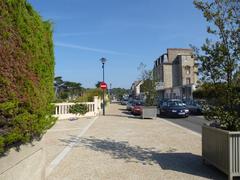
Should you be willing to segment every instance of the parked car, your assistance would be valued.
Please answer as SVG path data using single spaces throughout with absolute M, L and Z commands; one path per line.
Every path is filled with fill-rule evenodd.
M 165 102 L 163 102 L 162 106 L 160 108 L 160 115 L 162 115 L 170 117 L 188 117 L 189 115 L 189 110 L 184 104 L 181 100 L 175 99 L 171 99 L 173 100 L 169 100 Z
M 191 115 L 192 114 L 197 115 L 201 115 L 203 112 L 203 105 L 199 102 L 201 101 L 193 100 L 184 100 L 186 101 L 182 101 L 186 104 L 186 106 L 189 110 Z
M 132 110 L 134 101 L 133 100 L 129 100 L 127 103 L 126 109 L 129 111 L 131 111 Z
M 160 108 L 162 107 L 163 103 L 168 101 L 170 99 L 160 99 L 159 101 L 158 99 L 157 106 L 157 113 L 159 116 L 160 112 Z
M 160 99 L 157 104 L 157 108 L 160 108 L 163 104 L 163 103 L 168 101 L 170 99 Z
M 121 105 L 127 105 L 128 101 L 127 99 L 122 99 L 121 101 Z
M 133 105 L 133 107 L 131 111 L 133 115 L 141 115 L 142 114 L 143 102 L 139 101 L 136 101 Z

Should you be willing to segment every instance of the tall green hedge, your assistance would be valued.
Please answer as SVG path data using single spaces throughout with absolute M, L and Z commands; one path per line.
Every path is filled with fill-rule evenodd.
M 52 108 L 51 104 L 54 94 L 53 88 L 54 72 L 54 55 L 52 35 L 52 26 L 50 22 L 44 21 L 26 0 L 0 0 L 0 152 L 4 151 L 10 147 L 13 146 L 30 141 L 36 137 L 40 137 L 42 133 L 54 123 L 54 120 L 51 116 Z

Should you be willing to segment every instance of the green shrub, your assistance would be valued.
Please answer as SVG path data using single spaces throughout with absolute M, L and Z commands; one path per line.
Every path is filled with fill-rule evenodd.
M 4 138 L 0 136 L 0 153 L 1 155 L 4 151 Z
M 0 141 L 0 151 L 16 144 L 28 142 L 36 137 L 40 137 L 42 133 L 54 123 L 55 119 L 51 117 L 52 107 L 51 102 L 54 96 L 53 84 L 54 74 L 54 56 L 52 36 L 52 27 L 51 23 L 42 20 L 40 16 L 31 6 L 26 0 L 5 0 L 0 2 L 0 87 Z
M 220 127 L 223 129 L 234 131 L 240 130 L 240 101 L 239 103 L 240 95 L 240 87 L 238 86 L 232 86 L 230 90 L 231 90 L 232 100 L 233 98 L 232 105 L 232 106 L 228 104 L 227 100 L 229 88 L 228 88 L 226 83 L 213 84 L 207 83 L 209 84 L 204 84 L 201 88 L 193 92 L 193 94 L 194 98 L 201 99 L 205 99 L 208 103 L 211 106 L 206 106 L 205 109 L 204 115 L 207 120 L 213 120 L 219 123 Z
M 71 106 L 69 110 L 69 112 L 77 115 L 83 115 L 87 113 L 88 112 L 88 108 L 86 104 L 76 104 L 72 106 Z

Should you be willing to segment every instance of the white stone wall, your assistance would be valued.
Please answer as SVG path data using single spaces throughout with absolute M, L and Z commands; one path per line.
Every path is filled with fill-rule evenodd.
M 80 117 L 89 117 L 99 115 L 101 108 L 101 102 L 102 102 L 97 96 L 95 97 L 94 98 L 94 102 L 87 102 L 81 103 L 87 105 L 89 110 L 86 114 L 82 116 L 80 115 L 71 114 L 69 111 L 70 107 L 74 105 L 76 103 L 55 103 L 55 114 L 53 116 L 58 118 L 59 119 L 66 119 Z

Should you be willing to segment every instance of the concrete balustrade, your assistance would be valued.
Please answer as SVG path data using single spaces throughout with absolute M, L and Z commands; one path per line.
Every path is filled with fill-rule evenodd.
M 55 103 L 55 112 L 54 117 L 57 117 L 59 119 L 66 119 L 80 117 L 88 117 L 95 116 L 99 114 L 101 109 L 101 101 L 96 95 L 93 102 L 84 102 L 79 104 L 86 104 L 88 108 L 88 112 L 84 115 L 83 116 L 72 114 L 69 111 L 70 107 L 74 105 L 76 103 Z

